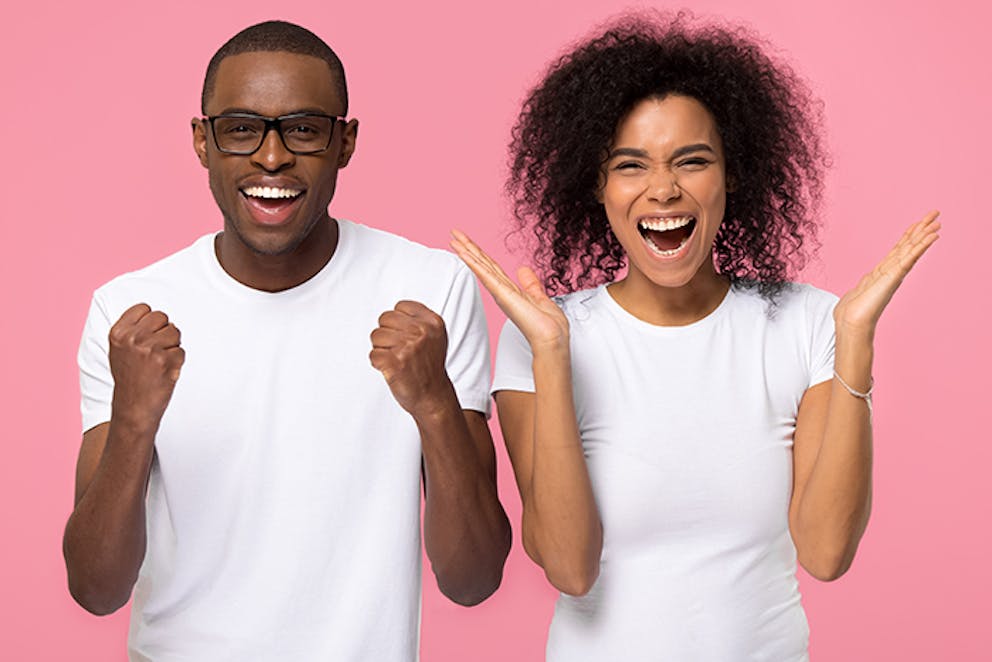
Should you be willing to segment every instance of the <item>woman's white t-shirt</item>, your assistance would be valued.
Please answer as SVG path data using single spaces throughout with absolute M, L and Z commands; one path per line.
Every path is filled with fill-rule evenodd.
M 783 662 L 807 660 L 808 628 L 797 587 L 795 550 L 788 527 L 788 509 L 792 488 L 792 442 L 799 403 L 806 389 L 833 376 L 835 296 L 807 285 L 790 285 L 773 310 L 753 291 L 732 287 L 721 304 L 705 318 L 684 327 L 657 327 L 636 318 L 617 304 L 604 286 L 557 299 L 570 322 L 574 399 L 582 443 L 604 529 L 600 577 L 586 597 L 560 596 L 549 633 L 547 659 L 551 662 L 618 660 L 728 661 L 753 660 Z M 499 339 L 493 390 L 534 391 L 530 348 L 517 328 L 508 322 Z

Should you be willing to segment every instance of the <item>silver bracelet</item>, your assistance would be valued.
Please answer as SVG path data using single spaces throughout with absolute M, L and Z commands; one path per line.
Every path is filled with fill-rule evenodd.
M 874 387 L 874 382 L 873 377 L 870 376 L 870 383 L 867 392 L 859 392 L 846 383 L 836 370 L 834 370 L 833 375 L 846 390 L 854 397 L 864 400 L 867 405 L 869 413 L 869 420 L 871 423 L 873 414 L 872 399 L 872 394 Z

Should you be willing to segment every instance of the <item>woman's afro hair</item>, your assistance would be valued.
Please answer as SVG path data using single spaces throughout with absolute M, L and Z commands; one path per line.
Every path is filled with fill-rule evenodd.
M 713 114 L 723 143 L 729 189 L 725 216 L 714 243 L 715 268 L 738 285 L 755 288 L 771 302 L 817 248 L 816 235 L 823 177 L 828 159 L 822 143 L 822 105 L 789 66 L 773 58 L 761 39 L 744 29 L 712 23 L 700 24 L 685 11 L 674 16 L 641 13 L 624 15 L 553 63 L 541 82 L 527 95 L 511 137 L 507 186 L 516 220 L 514 235 L 524 236 L 550 293 L 562 293 L 611 281 L 625 265 L 624 251 L 612 233 L 602 204 L 596 199 L 604 161 L 621 119 L 641 100 L 676 94 L 695 98 Z

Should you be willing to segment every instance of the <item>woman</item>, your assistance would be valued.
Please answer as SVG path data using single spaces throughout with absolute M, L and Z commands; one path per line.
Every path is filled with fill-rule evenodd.
M 817 103 L 793 71 L 764 54 L 758 41 L 740 30 L 701 26 L 681 16 L 669 22 L 627 18 L 558 60 L 526 101 L 513 134 L 510 189 L 520 225 L 532 227 L 544 285 L 529 267 L 518 271 L 519 286 L 465 234 L 455 231 L 452 245 L 510 318 L 500 338 L 493 391 L 523 505 L 523 540 L 526 551 L 561 592 L 549 634 L 548 660 L 806 660 L 808 632 L 795 578 L 796 560 L 817 579 L 832 580 L 848 570 L 868 519 L 871 499 L 871 371 L 874 333 L 880 315 L 906 274 L 937 237 L 936 212 L 910 227 L 889 254 L 843 298 L 788 281 L 813 247 L 824 163 Z M 589 286 L 553 300 L 547 295 Z

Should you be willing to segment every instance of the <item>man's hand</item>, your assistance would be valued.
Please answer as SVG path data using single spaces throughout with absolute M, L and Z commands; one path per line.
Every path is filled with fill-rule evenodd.
M 138 304 L 128 309 L 111 329 L 109 335 L 109 362 L 115 385 L 112 404 L 114 421 L 120 420 L 144 430 L 156 430 L 170 400 L 185 357 L 184 351 L 180 346 L 180 332 L 164 313 L 152 310 L 147 304 Z
M 446 396 L 452 388 L 445 367 L 447 336 L 443 319 L 421 303 L 412 301 L 400 301 L 393 309 L 379 316 L 379 326 L 371 333 L 372 349 L 369 356 L 372 366 L 382 373 L 394 397 L 401 407 L 416 418 L 443 408 Z

